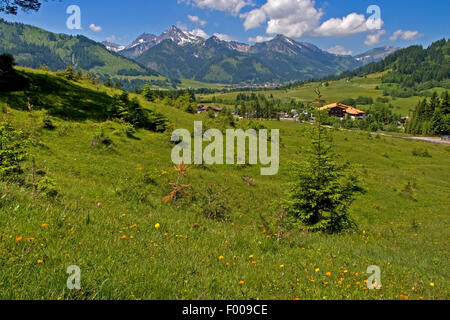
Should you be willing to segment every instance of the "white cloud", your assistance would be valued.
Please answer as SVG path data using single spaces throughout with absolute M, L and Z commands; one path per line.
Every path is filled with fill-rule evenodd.
M 221 11 L 225 11 L 230 13 L 236 15 L 245 7 L 254 5 L 253 1 L 249 0 L 178 0 L 178 4 L 184 2 L 188 4 L 191 4 L 204 9 L 211 9 Z
M 263 36 L 257 36 L 253 38 L 249 38 L 248 41 L 251 42 L 257 43 L 269 41 L 273 39 L 273 37 Z
M 368 22 L 365 16 L 361 14 L 352 13 L 342 18 L 332 18 L 326 21 L 319 26 L 315 31 L 316 34 L 320 36 L 346 36 L 371 30 Z M 383 25 L 382 20 L 380 25 Z
M 283 34 L 289 37 L 298 38 L 305 36 L 346 36 L 371 30 L 371 26 L 363 14 L 351 13 L 343 18 L 332 18 L 320 24 L 320 21 L 324 13 L 322 9 L 317 9 L 316 4 L 314 0 L 268 0 L 264 5 L 247 13 L 241 14 L 241 16 L 244 20 L 244 26 L 246 30 L 256 28 L 267 22 L 266 32 L 269 34 Z M 384 25 L 381 20 L 379 25 Z
M 266 32 L 269 34 L 283 34 L 289 37 L 299 38 L 305 34 L 309 33 L 318 25 L 323 13 L 320 9 L 315 9 L 315 0 L 269 0 L 261 7 L 253 10 L 246 14 L 240 16 L 245 19 L 244 26 L 247 30 L 259 27 L 263 23 L 267 21 L 267 25 Z
M 233 41 L 233 39 L 230 35 L 218 33 L 214 33 L 214 37 L 215 36 L 221 40 L 223 41 L 227 41 L 228 42 Z
M 376 33 L 367 35 L 366 39 L 364 43 L 368 46 L 372 46 L 376 45 L 381 41 L 381 37 L 385 34 L 386 34 L 386 31 L 382 30 L 381 30 L 377 32 Z
M 354 52 L 350 50 L 346 50 L 343 46 L 337 45 L 328 50 L 328 52 L 337 55 L 352 55 L 353 53 Z
M 96 32 L 100 32 L 102 31 L 102 27 L 100 26 L 96 26 L 95 24 L 91 24 L 89 27 L 92 31 Z
M 198 37 L 200 37 L 204 39 L 208 39 L 209 37 L 209 35 L 203 30 L 199 28 L 197 28 L 189 32 L 192 34 Z
M 402 30 L 398 30 L 394 32 L 390 39 L 391 41 L 395 41 L 399 39 L 400 38 L 407 41 L 411 41 L 419 38 L 423 36 L 419 31 Z
M 201 20 L 198 16 L 194 16 L 188 15 L 188 19 L 193 23 L 201 26 L 205 26 L 207 23 L 207 21 L 203 20 Z

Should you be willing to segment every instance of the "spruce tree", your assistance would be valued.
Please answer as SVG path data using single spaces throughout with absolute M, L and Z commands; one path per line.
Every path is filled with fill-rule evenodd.
M 339 164 L 333 149 L 332 135 L 322 124 L 321 120 L 324 115 L 316 111 L 316 124 L 311 131 L 311 143 L 302 162 L 292 164 L 291 175 L 291 181 L 285 206 L 286 211 L 299 223 L 300 227 L 310 231 L 316 231 L 332 233 L 340 232 L 354 225 L 349 214 L 349 209 L 357 194 L 362 192 L 357 175 L 352 167 L 348 163 Z M 318 98 L 317 102 L 320 106 L 321 94 L 317 88 L 316 93 Z

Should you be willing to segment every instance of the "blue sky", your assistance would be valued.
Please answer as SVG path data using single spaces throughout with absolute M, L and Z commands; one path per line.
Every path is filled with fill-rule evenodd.
M 357 54 L 375 47 L 390 45 L 405 47 L 412 44 L 422 44 L 427 46 L 432 42 L 449 36 L 450 26 L 450 1 L 446 0 L 425 1 L 421 0 L 315 0 L 133 0 L 121 1 L 99 0 L 57 0 L 43 3 L 41 10 L 37 13 L 20 13 L 16 16 L 2 16 L 9 21 L 17 21 L 37 26 L 53 32 L 73 34 L 81 34 L 98 41 L 108 39 L 120 44 L 129 44 L 142 33 L 153 33 L 158 35 L 172 25 L 177 25 L 188 31 L 203 32 L 209 36 L 217 34 L 224 39 L 231 39 L 243 42 L 260 39 L 267 39 L 281 33 L 301 41 L 310 42 L 325 50 L 332 49 L 333 52 Z M 69 30 L 66 26 L 67 17 L 66 10 L 69 5 L 78 5 L 81 10 L 81 22 L 82 30 Z M 367 8 L 371 5 L 376 5 L 380 8 L 382 29 L 368 29 L 367 19 L 372 15 L 367 13 Z

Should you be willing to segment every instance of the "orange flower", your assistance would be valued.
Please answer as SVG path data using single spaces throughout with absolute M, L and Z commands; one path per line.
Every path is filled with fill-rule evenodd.
M 45 228 L 46 227 L 49 225 L 45 223 L 44 222 L 41 226 Z
M 256 264 L 257 262 L 256 261 L 252 261 L 252 264 Z
M 30 237 L 26 239 L 29 241 L 33 241 L 35 239 L 31 237 Z
M 23 237 L 21 236 L 17 236 L 19 237 L 16 237 L 15 241 L 16 239 L 16 242 L 18 242 L 22 241 Z
M 124 234 L 121 238 L 121 239 L 126 240 L 127 238 L 126 234 L 125 236 Z
M 243 281 L 239 281 L 238 284 L 239 285 L 241 286 L 245 284 L 245 282 Z
M 327 272 L 326 275 L 326 276 L 330 277 L 331 276 L 331 272 Z

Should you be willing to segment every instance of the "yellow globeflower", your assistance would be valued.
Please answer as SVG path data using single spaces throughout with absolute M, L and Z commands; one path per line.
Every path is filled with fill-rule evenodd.
M 430 284 L 431 287 L 434 287 L 435 285 L 434 281 L 433 283 L 432 281 Z
M 161 225 L 158 223 L 156 224 L 155 225 L 155 229 L 160 229 Z

